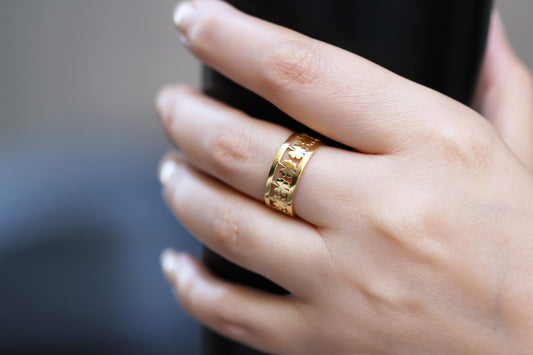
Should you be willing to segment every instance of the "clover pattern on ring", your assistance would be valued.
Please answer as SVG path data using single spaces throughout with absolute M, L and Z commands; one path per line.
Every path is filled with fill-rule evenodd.
M 282 202 L 281 199 L 286 199 L 289 194 L 293 188 L 291 185 L 292 180 L 297 177 L 299 162 L 295 163 L 292 159 L 301 161 L 309 153 L 306 149 L 299 146 L 300 145 L 296 145 L 288 148 L 290 150 L 289 155 L 290 159 L 284 160 L 284 163 L 279 162 L 277 167 L 281 167 L 279 171 L 282 177 L 277 179 L 273 182 L 275 197 L 278 201 Z
M 307 150 L 297 145 L 296 145 L 290 150 L 293 150 L 289 153 L 289 157 L 296 160 L 300 160 L 304 158 L 308 153 Z
M 274 191 L 275 192 L 277 197 L 284 197 L 288 195 L 290 191 L 290 183 L 287 181 L 283 179 L 278 179 L 275 181 L 273 185 L 275 186 Z
M 297 171 L 298 165 L 296 164 L 291 160 L 285 160 L 283 164 L 281 164 L 282 168 L 280 171 L 281 174 L 286 177 L 292 177 L 296 175 Z
M 283 213 L 286 214 L 288 213 L 288 209 L 284 202 L 280 200 L 276 199 L 272 199 L 270 205 L 270 206 L 278 211 Z
M 269 197 L 269 205 L 274 209 L 285 214 L 292 215 L 292 200 L 297 180 L 301 171 L 300 165 L 304 159 L 313 154 L 313 147 L 321 142 L 320 140 L 304 134 L 301 134 L 296 137 L 296 141 L 291 145 L 288 146 L 286 152 L 288 158 L 282 161 L 281 157 L 277 163 L 276 170 L 278 174 L 274 173 L 274 176 L 279 176 L 275 180 L 271 182 L 271 192 L 274 194 Z

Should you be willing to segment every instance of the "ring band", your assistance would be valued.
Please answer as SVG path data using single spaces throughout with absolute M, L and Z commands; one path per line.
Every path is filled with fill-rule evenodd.
M 294 216 L 293 211 L 293 206 L 295 191 L 302 173 L 307 163 L 316 150 L 322 145 L 321 141 L 306 134 L 299 134 L 295 133 L 289 137 L 279 150 L 275 158 L 269 173 L 266 183 L 264 200 L 266 205 L 281 212 L 290 216 Z

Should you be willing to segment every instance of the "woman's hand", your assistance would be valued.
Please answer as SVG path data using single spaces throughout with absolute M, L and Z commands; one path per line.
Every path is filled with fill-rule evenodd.
M 398 76 L 358 56 L 243 14 L 221 1 L 201 0 L 181 5 L 175 19 L 187 47 L 206 64 L 262 96 L 299 121 L 330 138 L 353 148 L 354 152 L 324 146 L 312 157 L 299 183 L 294 206 L 298 218 L 290 218 L 262 204 L 266 177 L 277 151 L 291 132 L 283 127 L 260 121 L 186 87 L 170 87 L 162 91 L 157 104 L 166 130 L 183 153 L 169 155 L 162 164 L 160 174 L 168 204 L 186 227 L 210 248 L 236 264 L 259 273 L 290 291 L 292 296 L 272 295 L 216 279 L 197 259 L 170 251 L 163 255 L 163 268 L 182 306 L 202 323 L 229 337 L 267 352 L 286 354 L 343 354 L 366 353 L 414 354 L 445 353 L 513 354 L 533 352 L 533 178 L 529 170 L 533 167 L 533 125 L 531 77 L 516 60 L 497 24 L 493 28 L 477 104 L 491 123 L 472 110 L 440 94 Z

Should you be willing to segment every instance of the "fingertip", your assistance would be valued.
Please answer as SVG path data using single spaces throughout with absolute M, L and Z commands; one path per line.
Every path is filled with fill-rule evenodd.
M 174 103 L 172 92 L 173 92 L 173 87 L 169 86 L 165 86 L 156 94 L 155 101 L 156 110 L 163 122 L 168 121 L 173 109 Z
M 193 1 L 180 1 L 176 6 L 174 10 L 173 17 L 173 21 L 176 28 L 181 32 L 185 32 L 191 19 L 195 12 L 195 5 Z
M 158 166 L 158 176 L 160 181 L 163 186 L 167 186 L 174 176 L 183 162 L 183 157 L 181 153 L 177 151 L 170 151 L 164 155 L 160 162 Z
M 160 262 L 162 270 L 166 278 L 173 288 L 176 288 L 178 284 L 178 276 L 180 264 L 180 260 L 178 252 L 173 249 L 169 248 L 163 251 L 160 256 Z
M 172 272 L 175 270 L 176 266 L 177 256 L 176 258 L 177 252 L 175 249 L 171 248 L 166 248 L 168 249 L 163 250 L 160 255 L 160 260 L 161 266 L 164 272 Z
M 160 254 L 160 262 L 163 273 L 173 288 L 177 290 L 178 287 L 181 283 L 189 281 L 191 275 L 196 273 L 199 264 L 194 257 L 184 252 L 180 252 L 168 247 Z

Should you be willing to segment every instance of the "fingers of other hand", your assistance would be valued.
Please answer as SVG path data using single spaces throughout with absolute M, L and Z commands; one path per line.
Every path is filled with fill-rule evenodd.
M 167 250 L 162 255 L 162 267 L 169 282 L 176 296 L 185 310 L 205 325 L 227 337 L 269 353 L 290 353 L 297 344 L 301 344 L 300 338 L 305 331 L 305 323 L 301 321 L 302 317 L 300 307 L 295 298 L 271 295 L 248 288 L 225 282 L 215 277 L 199 262 L 190 256 Z
M 185 87 L 172 87 L 165 90 L 160 94 L 158 107 L 166 130 L 171 138 L 187 157 L 188 161 L 196 167 L 223 181 L 234 188 L 258 200 L 263 201 L 266 179 L 275 156 L 282 144 L 290 135 L 290 131 L 274 124 L 254 119 L 237 110 L 207 97 L 192 89 Z M 374 157 L 324 146 L 314 154 L 303 172 L 295 195 L 294 208 L 296 215 L 307 221 L 319 226 L 328 226 L 351 195 L 345 189 L 356 177 L 358 196 L 369 190 L 368 185 L 381 168 L 381 160 Z
M 436 127 L 439 120 L 450 122 L 450 116 L 456 116 L 459 105 L 451 100 L 396 75 L 358 56 L 276 25 L 245 15 L 222 1 L 195 1 L 178 7 L 175 19 L 187 45 L 197 57 L 226 76 L 269 100 L 289 115 L 318 132 L 363 152 L 372 153 L 387 153 L 403 149 L 407 144 L 420 137 L 420 131 Z M 439 112 L 435 112 L 435 107 L 439 107 Z
M 312 270 L 320 260 L 319 256 L 325 253 L 323 240 L 313 227 L 299 220 L 288 217 L 268 208 L 261 203 L 248 198 L 179 161 L 175 155 L 170 155 L 162 163 L 160 174 L 165 190 L 165 196 L 171 209 L 189 230 L 211 249 L 237 264 L 264 276 L 295 294 L 308 293 L 313 283 L 313 275 L 302 270 Z
M 533 81 L 531 73 L 517 56 L 508 40 L 499 14 L 495 12 L 492 18 L 485 58 L 481 73 L 478 89 L 475 100 L 475 106 L 494 126 L 504 140 L 515 154 L 529 169 L 533 171 Z

